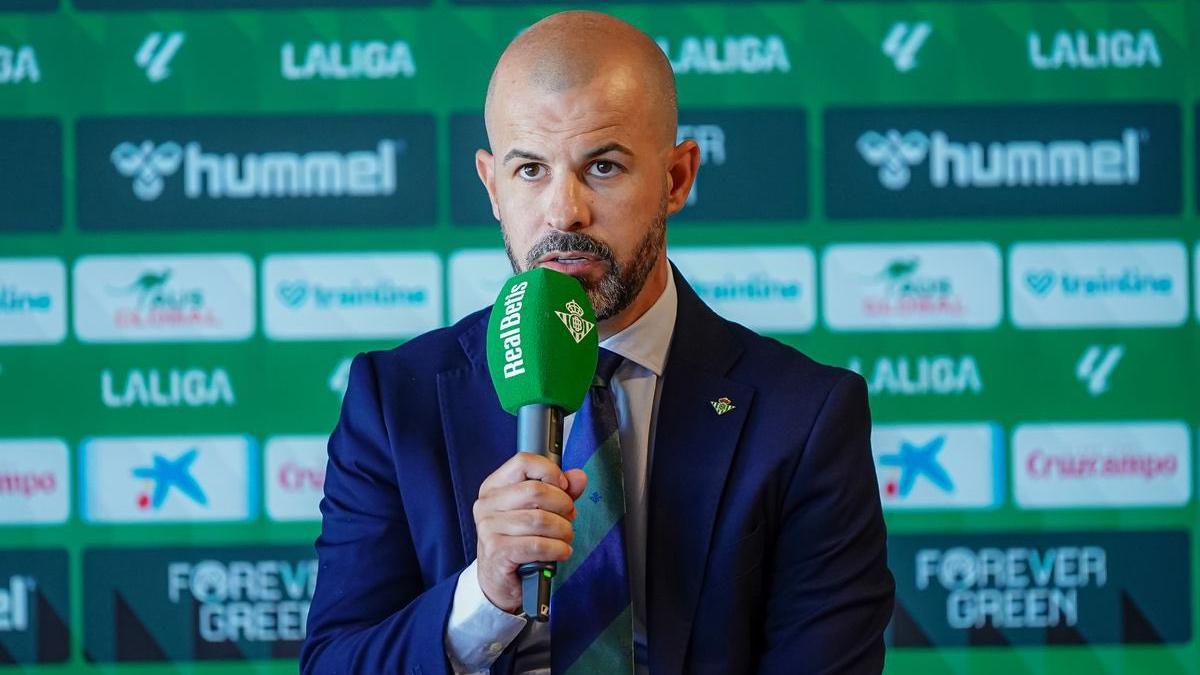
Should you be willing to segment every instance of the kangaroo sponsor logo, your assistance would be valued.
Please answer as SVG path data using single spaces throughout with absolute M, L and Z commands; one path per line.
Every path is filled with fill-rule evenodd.
M 1023 508 L 1083 508 L 1087 507 L 1184 506 L 1190 501 L 1192 482 L 1190 436 L 1187 426 L 1181 422 L 1112 422 L 1106 423 L 1048 424 L 1023 424 L 1013 434 L 1013 472 L 1016 502 Z
M 989 329 L 999 322 L 1001 309 L 1000 286 L 1000 254 L 993 244 L 979 243 L 851 244 L 829 246 L 824 253 L 823 286 L 826 321 L 835 330 Z
M 36 50 L 31 45 L 19 45 L 13 46 L 0 44 L 0 85 L 27 83 L 35 84 L 41 81 L 41 72 L 38 63 Z
M 70 476 L 67 447 L 63 441 L 56 439 L 2 439 L 0 443 L 0 524 L 11 525 L 63 523 L 67 520 L 70 508 Z
M 1183 323 L 1188 314 L 1186 251 L 1181 243 L 1170 241 L 1019 243 L 1012 247 L 1009 268 L 1009 289 L 1014 323 L 1021 328 L 1059 327 L 1114 327 L 1171 326 Z
M 1168 105 L 1048 105 L 983 107 L 831 109 L 826 112 L 827 212 L 834 218 L 951 216 L 955 217 L 1179 212 L 1180 200 L 1178 173 L 1180 162 L 1178 109 Z
M 0 258 L 0 344 L 58 343 L 64 339 L 66 331 L 66 272 L 62 261 L 52 258 Z
M 330 80 L 381 79 L 414 78 L 417 73 L 417 67 L 409 44 L 404 41 L 367 40 L 344 43 L 337 41 L 324 42 L 316 41 L 309 43 L 306 48 L 298 49 L 294 42 L 285 42 L 281 47 L 281 74 L 285 79 L 293 81 L 319 79 Z
M 1119 29 L 1090 32 L 1079 30 L 1059 30 L 1045 36 L 1037 31 L 1030 31 L 1027 37 L 1028 53 L 1030 65 L 1037 70 L 1081 69 L 1086 70 L 1102 69 L 1161 68 L 1163 60 L 1154 32 L 1148 29 L 1133 31 Z
M 434 253 L 328 254 L 315 255 L 281 254 L 268 256 L 263 263 L 265 331 L 270 338 L 280 340 L 403 337 L 419 334 L 440 326 L 442 321 L 441 259 Z
M 863 359 L 857 356 L 851 358 L 847 367 L 865 377 L 870 395 L 915 396 L 951 396 L 982 393 L 984 387 L 978 364 L 972 355 L 953 356 L 949 355 L 921 355 L 916 357 L 902 356 L 878 356 L 868 370 Z
M 665 36 L 656 39 L 657 44 L 668 58 L 676 75 L 703 74 L 715 75 L 740 74 L 788 73 L 792 68 L 786 44 L 781 35 L 769 34 L 764 36 L 751 35 L 701 36 L 686 36 L 674 42 Z
M 435 159 L 432 118 L 426 115 L 332 115 L 328 116 L 131 118 L 80 120 L 77 129 L 77 160 L 81 175 L 77 198 L 83 230 L 183 228 L 212 228 L 214 224 L 260 228 L 394 225 L 398 223 L 429 223 L 435 219 L 434 174 L 423 167 Z M 270 201 L 272 208 L 248 208 L 244 205 Z M 105 170 L 96 165 L 102 160 L 109 165 Z
M 75 263 L 73 296 L 75 330 L 82 341 L 91 342 L 225 341 L 247 339 L 254 331 L 253 271 L 249 258 L 239 255 L 196 254 L 167 256 L 85 256 Z
M 772 332 L 804 332 L 810 330 L 816 322 L 815 260 L 811 250 L 804 247 L 781 247 L 693 247 L 673 249 L 671 257 L 702 300 L 724 317 L 759 331 Z
M 255 514 L 257 506 L 257 450 L 248 436 L 203 436 L 199 437 L 139 437 L 87 439 L 81 446 L 82 513 L 84 521 L 96 523 L 183 522 L 225 522 L 250 520 Z
M 320 519 L 319 503 L 323 496 L 327 459 L 327 436 L 278 436 L 267 439 L 265 446 L 266 511 L 269 518 L 275 521 L 315 521 Z
M 877 425 L 872 432 L 872 446 L 884 509 L 943 509 L 988 508 L 998 506 L 1002 498 L 1003 474 L 1001 468 L 1002 446 L 999 426 L 991 423 L 969 424 L 958 423 L 941 425 Z

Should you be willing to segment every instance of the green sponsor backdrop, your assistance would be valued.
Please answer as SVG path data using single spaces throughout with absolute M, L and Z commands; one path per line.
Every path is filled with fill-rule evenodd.
M 68 574 L 46 569 L 36 583 L 59 586 L 30 593 L 69 625 L 69 657 L 43 643 L 58 630 L 0 640 L 13 669 L 34 672 L 294 673 L 293 646 L 202 651 L 174 633 L 164 655 L 196 654 L 178 663 L 114 663 L 109 610 L 87 612 L 106 589 L 88 587 L 126 555 L 152 554 L 155 571 L 175 560 L 291 561 L 317 535 L 318 524 L 269 519 L 261 486 L 254 486 L 249 523 L 84 524 L 79 501 L 79 444 L 86 437 L 250 434 L 261 446 L 273 435 L 327 435 L 337 418 L 339 366 L 357 351 L 393 346 L 400 339 L 269 340 L 264 328 L 262 260 L 271 253 L 432 251 L 444 259 L 461 248 L 498 248 L 500 239 L 469 171 L 489 68 L 512 35 L 552 10 L 576 3 L 464 2 L 317 2 L 0 0 L 0 258 L 55 257 L 70 268 L 83 255 L 238 253 L 253 260 L 257 282 L 252 336 L 229 342 L 82 342 L 69 317 L 60 343 L 0 346 L 0 439 L 61 438 L 69 448 L 72 501 L 66 523 L 3 526 L 0 589 L 23 589 L 33 573 L 14 562 L 26 548 L 67 551 Z M 603 5 L 660 40 L 676 67 L 684 123 L 721 126 L 727 153 L 711 136 L 694 213 L 669 228 L 671 246 L 804 245 L 820 256 L 830 243 L 984 241 L 997 245 L 1004 262 L 999 322 L 980 329 L 831 331 L 823 300 L 812 331 L 775 336 L 830 364 L 859 364 L 871 382 L 876 423 L 994 422 L 1003 428 L 1007 446 L 1018 423 L 1167 420 L 1184 423 L 1193 449 L 1200 417 L 1200 339 L 1195 306 L 1197 120 L 1200 91 L 1200 1 L 808 2 L 628 2 Z M 1192 495 L 1194 452 L 1185 503 L 1161 508 L 1018 509 L 1005 448 L 999 504 L 987 510 L 888 511 L 888 523 L 907 557 L 929 537 L 940 546 L 954 546 L 956 533 L 1015 533 L 998 546 L 1053 547 L 1055 532 L 1150 530 L 1186 533 L 1162 550 L 1176 594 L 1138 609 L 1167 642 L 1142 629 L 1136 644 L 1005 645 L 893 648 L 887 659 L 890 673 L 1200 673 L 1196 628 L 1197 512 Z M 1018 241 L 1176 241 L 1186 248 L 1186 311 L 1157 327 L 1026 329 L 1014 325 L 1008 281 L 1010 247 Z M 279 174 L 263 196 L 239 201 L 208 195 L 223 157 L 319 151 L 331 151 L 358 180 L 342 183 Z M 105 370 L 119 391 L 128 373 L 173 370 L 208 372 L 207 394 L 159 405 L 105 403 Z M 942 356 L 965 385 L 901 385 L 884 371 Z M 1124 347 L 1101 392 L 1091 391 L 1076 370 L 1091 345 Z M 122 610 L 157 631 L 175 616 L 152 588 Z M 894 128 L 910 146 L 869 162 L 852 142 L 870 130 L 884 138 Z M 971 169 L 971 144 L 997 144 L 1007 171 L 988 186 L 985 166 Z M 400 149 L 391 157 L 339 116 L 357 116 L 385 126 Z M 141 175 L 148 153 L 173 140 L 180 155 Z M 119 175 L 110 145 L 124 141 L 140 164 Z M 877 168 L 913 176 L 911 184 L 890 191 L 875 180 Z M 138 179 L 151 191 L 162 180 L 162 196 L 146 201 L 129 191 Z M 931 187 L 938 161 L 949 178 L 942 188 Z M 761 125 L 738 109 L 772 110 Z M 327 227 L 313 221 L 314 213 L 339 213 Z M 184 196 L 190 170 L 199 196 Z M 232 395 L 212 380 L 220 369 Z M 1059 545 L 1086 545 L 1076 533 Z M 774 146 L 762 134 L 788 134 Z M 905 636 L 923 620 L 908 616 Z M 832 168 L 845 183 L 826 184 Z

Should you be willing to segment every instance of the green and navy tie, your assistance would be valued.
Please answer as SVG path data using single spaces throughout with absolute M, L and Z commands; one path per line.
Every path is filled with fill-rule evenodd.
M 563 469 L 582 468 L 588 476 L 588 487 L 578 501 L 572 558 L 559 564 L 551 599 L 551 659 L 553 675 L 621 674 L 633 672 L 633 639 L 630 588 L 624 533 L 625 503 L 618 421 L 614 398 L 609 383 L 623 357 L 601 348 L 597 371 L 587 398 L 575 417 L 563 456 Z

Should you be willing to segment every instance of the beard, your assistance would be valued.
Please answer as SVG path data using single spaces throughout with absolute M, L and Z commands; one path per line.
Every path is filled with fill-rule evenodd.
M 665 248 L 666 198 L 664 194 L 656 215 L 652 220 L 645 234 L 627 261 L 618 261 L 612 249 L 598 240 L 579 232 L 554 230 L 536 242 L 521 262 L 515 255 L 505 229 L 501 227 L 506 251 L 515 274 L 531 269 L 538 259 L 549 253 L 575 251 L 595 256 L 608 263 L 608 269 L 602 277 L 594 282 L 584 278 L 579 279 L 593 306 L 597 319 L 602 321 L 613 317 L 628 307 L 641 291 L 650 272 Z

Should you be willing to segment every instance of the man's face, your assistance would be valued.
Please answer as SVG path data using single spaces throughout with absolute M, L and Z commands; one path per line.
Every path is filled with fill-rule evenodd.
M 480 150 L 476 165 L 491 197 L 494 215 L 499 219 L 507 251 L 516 273 L 541 265 L 577 277 L 584 286 L 600 320 L 611 318 L 631 303 L 663 252 L 669 183 L 666 165 L 671 149 L 645 120 L 643 98 L 637 94 L 638 85 L 618 72 L 563 91 L 550 92 L 533 85 L 512 87 L 494 103 L 488 127 L 495 156 Z

